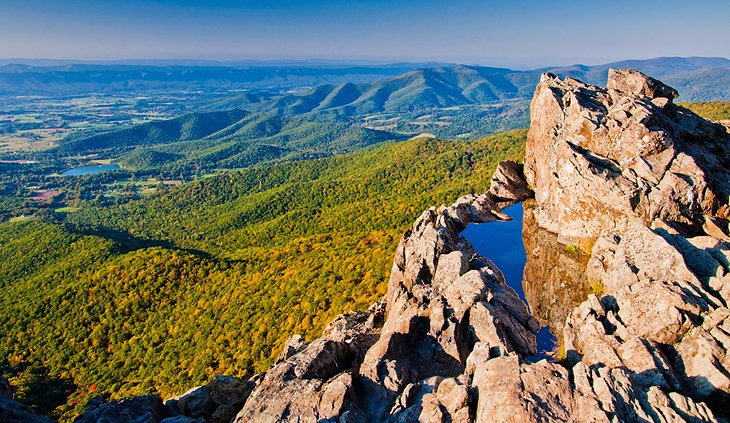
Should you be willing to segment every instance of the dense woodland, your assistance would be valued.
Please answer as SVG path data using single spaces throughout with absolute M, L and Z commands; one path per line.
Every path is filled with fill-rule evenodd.
M 404 142 L 390 142 L 341 156 L 255 167 L 188 184 L 120 205 L 97 205 L 92 201 L 82 202 L 80 210 L 63 218 L 0 223 L 0 331 L 7 335 L 0 339 L 0 357 L 7 357 L 0 369 L 17 386 L 19 399 L 68 420 L 93 396 L 113 392 L 115 397 L 154 391 L 170 397 L 220 374 L 244 375 L 266 370 L 286 339 L 297 332 L 309 339 L 318 336 L 325 324 L 341 312 L 365 308 L 385 292 L 393 253 L 404 230 L 427 207 L 451 202 L 464 193 L 486 191 L 495 166 L 500 160 L 521 158 L 525 131 L 515 131 L 480 140 L 464 142 L 421 139 Z M 36 400 L 40 392 L 53 392 L 57 403 L 41 402 Z
M 679 104 L 689 109 L 695 113 L 703 117 L 714 120 L 730 120 L 730 102 L 724 101 L 711 101 L 707 102 L 698 102 L 690 103 L 684 102 Z

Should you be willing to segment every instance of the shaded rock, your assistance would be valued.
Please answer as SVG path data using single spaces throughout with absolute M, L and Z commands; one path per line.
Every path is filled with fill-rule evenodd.
M 96 401 L 91 401 L 82 414 L 74 421 L 80 423 L 145 423 L 158 422 L 163 418 L 164 412 L 162 400 L 159 395 L 147 395 L 106 402 Z
M 235 415 L 235 422 L 263 421 L 334 421 L 347 415 L 345 421 L 352 422 L 364 421 L 363 413 L 354 401 L 355 384 L 352 372 L 361 356 L 372 344 L 381 325 L 384 306 L 382 302 L 374 303 L 366 312 L 348 313 L 338 317 L 326 327 L 322 337 L 312 342 L 299 351 L 278 362 L 264 376 L 258 385 L 254 388 L 242 409 Z
M 4 396 L 9 398 L 13 398 L 13 391 L 11 386 L 8 380 L 0 375 L 0 396 Z
M 228 423 L 241 408 L 254 386 L 254 382 L 228 376 L 219 375 L 206 385 L 194 388 L 179 396 L 168 399 L 165 404 L 172 414 L 201 419 L 206 422 L 217 423 Z
M 295 334 L 290 337 L 287 341 L 277 359 L 275 363 L 276 364 L 280 363 L 286 360 L 295 354 L 303 350 L 307 345 L 301 335 Z
M 12 399 L 8 396 L 0 395 L 0 422 L 7 423 L 50 423 L 52 420 L 45 416 L 38 415 L 26 406 Z
M 538 226 L 533 215 L 534 199 L 523 202 L 523 242 L 526 252 L 526 258 L 522 281 L 525 297 L 530 305 L 530 310 L 543 326 L 549 326 L 558 339 L 559 344 L 565 321 L 571 311 L 587 298 L 588 294 L 599 288 L 587 275 L 587 262 L 590 257 L 581 246 L 561 243 L 557 235 Z
M 512 161 L 504 161 L 499 164 L 492 178 L 489 193 L 499 200 L 513 202 L 520 202 L 532 197 L 533 193 L 529 188 L 524 176 L 524 165 Z

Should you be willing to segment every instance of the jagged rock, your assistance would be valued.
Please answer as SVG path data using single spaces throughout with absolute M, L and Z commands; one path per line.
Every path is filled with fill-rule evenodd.
M 289 338 L 284 346 L 282 351 L 277 358 L 275 365 L 285 361 L 292 356 L 306 348 L 307 344 L 304 340 L 299 334 L 295 334 Z
M 524 165 L 511 161 L 504 161 L 499 164 L 492 178 L 489 192 L 498 199 L 503 201 L 520 202 L 532 197 L 533 193 L 529 188 L 527 183 L 524 178 Z
M 664 98 L 672 100 L 678 97 L 678 92 L 674 89 L 653 78 L 648 77 L 637 71 L 632 69 L 623 70 L 609 69 L 609 76 L 606 88 L 616 101 L 625 96 L 640 97 L 645 96 L 651 99 Z
M 159 422 L 164 416 L 164 409 L 161 397 L 158 395 L 147 395 L 143 396 L 128 398 L 107 402 L 91 400 L 82 414 L 74 422 L 81 423 L 150 423 Z
M 635 71 L 610 71 L 607 90 L 569 78 L 564 81 L 550 75 L 544 75 L 537 87 L 531 106 L 531 125 L 527 142 L 524 171 L 527 181 L 533 189 L 538 206 L 537 218 L 540 225 L 570 240 L 595 240 L 603 231 L 620 232 L 628 218 L 638 217 L 648 225 L 656 219 L 663 219 L 694 232 L 701 231 L 706 216 L 727 218 L 730 181 L 727 170 L 730 166 L 730 137 L 722 125 L 711 123 L 670 102 L 676 94 L 674 90 Z
M 503 275 L 492 262 L 475 254 L 467 241 L 457 235 L 470 222 L 484 222 L 487 216 L 494 221 L 500 214 L 494 195 L 487 195 L 463 197 L 450 207 L 430 210 L 419 218 L 401 242 L 397 252 L 387 294 L 388 314 L 379 339 L 367 352 L 360 366 L 361 383 L 365 388 L 365 410 L 371 420 L 385 419 L 393 411 L 392 405 L 408 386 L 418 386 L 426 403 L 416 402 L 416 409 L 409 406 L 398 410 L 397 422 L 420 414 L 424 403 L 431 417 L 448 419 L 453 413 L 441 405 L 441 401 L 430 391 L 425 393 L 423 382 L 434 376 L 453 378 L 463 373 L 474 342 L 483 342 L 489 350 L 519 353 L 526 357 L 536 352 L 535 334 L 540 326 L 514 291 L 506 285 Z M 458 411 L 463 417 L 466 411 Z
M 165 404 L 172 414 L 193 418 L 199 418 L 206 422 L 215 423 L 228 423 L 242 407 L 249 394 L 256 384 L 252 381 L 232 377 L 219 375 L 206 385 L 194 388 L 179 396 L 168 399 Z
M 301 348 L 304 344 L 295 339 L 298 351 L 277 362 L 265 375 L 258 385 L 254 388 L 244 406 L 236 415 L 234 422 L 265 421 L 326 421 L 346 416 L 348 422 L 364 421 L 363 413 L 353 400 L 355 396 L 352 370 L 367 349 L 373 344 L 383 320 L 384 306 L 382 302 L 374 303 L 366 312 L 349 313 L 338 317 L 325 328 L 322 337 Z

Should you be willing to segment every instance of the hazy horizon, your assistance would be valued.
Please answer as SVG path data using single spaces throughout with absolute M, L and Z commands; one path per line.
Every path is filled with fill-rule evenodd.
M 45 0 L 7 0 L 0 5 L 0 39 L 11 41 L 0 44 L 0 57 L 10 58 L 82 61 L 204 60 L 227 61 L 318 61 L 387 63 L 408 62 L 445 62 L 523 68 L 577 64 L 593 65 L 628 59 L 642 59 L 667 56 L 730 57 L 730 29 L 725 18 L 730 15 L 730 3 L 715 0 L 689 3 L 677 1 L 632 2 L 621 0 L 608 4 L 583 4 L 577 1 L 566 1 L 556 4 L 527 0 L 507 4 L 493 1 L 456 0 L 446 5 L 435 0 L 363 1 L 324 0 L 308 1 L 220 0 L 204 2 L 197 0 L 133 0 L 120 4 L 111 0 L 70 0 L 61 4 Z

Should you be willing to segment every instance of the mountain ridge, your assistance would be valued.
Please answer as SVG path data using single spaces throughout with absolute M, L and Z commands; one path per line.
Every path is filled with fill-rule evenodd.
M 578 65 L 523 71 L 517 71 L 505 68 L 459 65 L 412 70 L 402 75 L 368 83 L 331 85 L 317 87 L 308 93 L 285 96 L 264 109 L 275 113 L 294 114 L 316 111 L 344 109 L 347 115 L 369 113 L 424 110 L 435 108 L 518 99 L 529 100 L 542 72 L 550 72 L 563 77 L 570 76 L 596 84 L 605 84 L 609 68 L 631 67 L 658 77 L 673 77 L 678 81 L 685 81 L 696 73 L 710 70 L 730 74 L 730 60 L 722 58 L 691 58 L 664 57 L 648 60 L 630 60 L 595 66 Z M 344 89 L 349 93 L 348 101 L 333 103 L 327 100 Z

